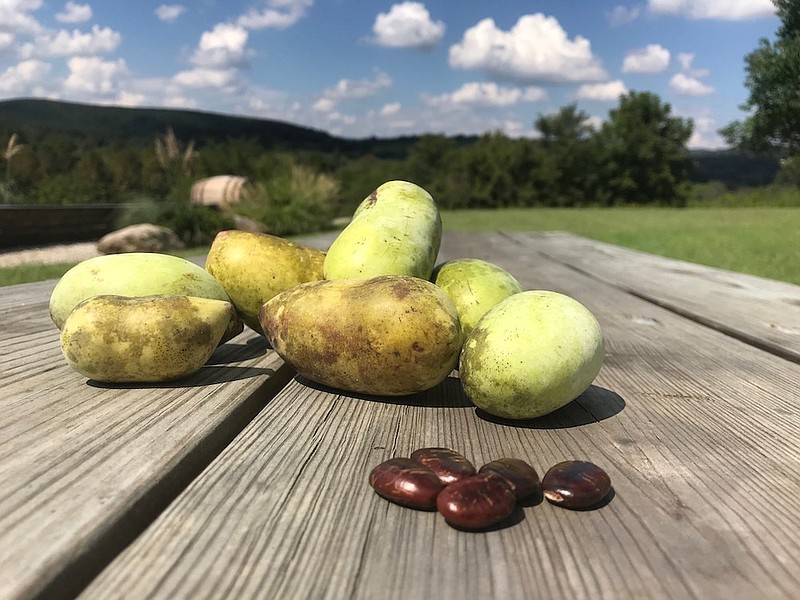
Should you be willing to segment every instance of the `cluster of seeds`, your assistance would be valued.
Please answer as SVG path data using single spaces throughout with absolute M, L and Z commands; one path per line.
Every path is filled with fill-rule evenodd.
M 457 528 L 471 530 L 485 529 L 499 523 L 511 515 L 519 502 L 543 497 L 553 504 L 572 509 L 588 509 L 598 505 L 608 496 L 611 490 L 610 478 L 604 470 L 592 463 L 584 461 L 565 461 L 552 466 L 542 479 L 531 465 L 519 458 L 502 458 L 489 462 L 477 470 L 469 460 L 461 454 L 449 448 L 423 448 L 413 452 L 409 458 L 402 457 L 392 458 L 374 467 L 369 476 L 369 483 L 380 496 L 400 505 L 421 510 L 438 510 L 449 524 Z

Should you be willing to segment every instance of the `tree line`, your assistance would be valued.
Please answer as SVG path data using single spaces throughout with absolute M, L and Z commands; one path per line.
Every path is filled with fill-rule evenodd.
M 270 150 L 254 139 L 242 137 L 195 146 L 191 140 L 177 140 L 171 130 L 156 139 L 154 148 L 117 141 L 102 145 L 84 146 L 81 141 L 61 135 L 46 136 L 29 145 L 9 131 L 0 201 L 48 204 L 107 202 L 126 202 L 137 197 L 168 198 L 187 194 L 187 181 L 218 174 L 242 175 L 255 182 L 268 181 L 299 165 L 333 178 L 338 184 L 333 211 L 346 215 L 376 185 L 390 179 L 408 179 L 428 189 L 444 208 L 531 206 L 606 206 L 635 203 L 680 206 L 686 202 L 691 161 L 686 145 L 692 131 L 692 121 L 672 115 L 670 106 L 650 92 L 631 92 L 621 98 L 602 127 L 594 128 L 588 115 L 572 104 L 536 120 L 539 139 L 516 139 L 494 132 L 469 141 L 438 135 L 420 136 L 403 157 L 385 158 L 370 153 L 356 157 L 333 152 Z M 185 144 L 182 155 L 168 158 L 168 149 Z

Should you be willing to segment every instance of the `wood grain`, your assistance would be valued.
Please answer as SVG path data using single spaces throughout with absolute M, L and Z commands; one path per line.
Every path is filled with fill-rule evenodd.
M 198 374 L 171 384 L 138 387 L 94 385 L 69 368 L 60 351 L 58 332 L 46 313 L 52 282 L 0 289 L 0 349 L 0 569 L 0 594 L 3 598 L 46 597 L 65 597 L 78 592 L 105 563 L 134 538 L 193 477 L 219 452 L 290 377 L 290 371 L 254 332 L 245 333 L 219 348 Z
M 85 590 L 84 597 L 169 598 L 621 598 L 795 598 L 800 581 L 800 418 L 796 409 L 800 367 L 546 257 L 532 238 L 513 245 L 505 235 L 448 235 L 441 255 L 485 257 L 511 270 L 527 289 L 555 289 L 579 299 L 599 317 L 607 339 L 607 359 L 594 387 L 573 403 L 542 419 L 512 423 L 490 418 L 469 405 L 455 376 L 425 394 L 395 400 L 355 397 L 292 380 L 136 541 Z M 480 533 L 457 532 L 435 514 L 402 508 L 377 497 L 366 484 L 370 468 L 387 457 L 406 456 L 417 447 L 452 446 L 479 464 L 504 455 L 526 458 L 541 472 L 561 459 L 591 459 L 609 472 L 616 494 L 604 508 L 589 512 L 568 511 L 545 503 L 521 508 L 507 526 Z

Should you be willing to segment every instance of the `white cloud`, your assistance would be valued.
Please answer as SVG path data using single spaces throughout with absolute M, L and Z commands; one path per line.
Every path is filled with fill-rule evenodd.
M 118 95 L 114 101 L 114 104 L 127 107 L 134 107 L 141 106 L 146 102 L 147 98 L 144 94 L 122 90 Z
M 380 91 L 391 86 L 392 82 L 391 78 L 385 73 L 381 71 L 377 71 L 373 79 L 351 80 L 353 79 L 341 79 L 333 86 L 324 90 L 321 98 L 334 103 L 342 100 L 353 99 L 361 99 L 376 95 Z
M 246 29 L 238 25 L 227 23 L 218 23 L 211 31 L 207 31 L 202 34 L 198 45 L 191 59 L 194 65 L 202 69 L 224 69 L 242 65 L 246 58 L 246 46 L 248 39 L 248 33 Z
M 0 74 L 0 91 L 8 93 L 27 93 L 37 84 L 45 80 L 51 69 L 51 64 L 35 59 L 29 59 L 21 62 L 8 68 Z
M 231 91 L 238 83 L 238 72 L 234 69 L 223 69 L 203 68 L 199 67 L 194 69 L 178 72 L 172 79 L 173 82 L 182 87 L 197 88 L 210 88 Z
M 717 149 L 726 147 L 726 142 L 718 132 L 720 126 L 710 110 L 706 107 L 680 108 L 676 107 L 675 111 L 676 115 L 684 118 L 690 118 L 693 122 L 693 129 L 692 134 L 686 145 L 690 148 Z
M 320 112 L 330 112 L 334 110 L 336 106 L 336 101 L 330 98 L 326 97 L 322 97 L 315 102 L 312 106 L 313 110 Z
M 306 14 L 308 10 L 313 4 L 313 0 L 265 0 L 263 9 L 253 8 L 237 19 L 237 24 L 248 29 L 256 29 L 273 28 L 280 29 L 292 26 Z
M 97 95 L 106 95 L 120 92 L 122 81 L 129 78 L 130 73 L 124 59 L 118 59 L 114 61 L 104 61 L 100 58 L 95 56 L 75 56 L 66 61 L 70 72 L 64 83 L 64 87 L 67 91 Z
M 679 94 L 695 96 L 708 95 L 714 93 L 714 88 L 705 84 L 698 79 L 689 75 L 682 73 L 678 73 L 672 77 L 669 84 L 672 89 Z
M 8 32 L 0 32 L 0 51 L 10 48 L 14 41 L 15 37 L 14 35 Z
M 120 33 L 108 27 L 102 28 L 94 24 L 90 32 L 82 32 L 76 29 L 72 31 L 63 30 L 45 32 L 36 37 L 35 41 L 27 43 L 21 46 L 19 52 L 21 56 L 28 58 L 38 56 L 59 56 L 94 55 L 113 52 L 120 44 L 122 37 Z
M 389 116 L 398 113 L 401 108 L 401 105 L 398 101 L 393 103 L 385 104 L 380 111 L 380 116 Z
M 637 19 L 641 13 L 641 6 L 634 6 L 630 7 L 622 5 L 617 5 L 611 11 L 606 11 L 606 15 L 610 25 L 615 26 L 623 25 L 631 22 Z
M 155 9 L 155 13 L 158 19 L 165 22 L 174 22 L 179 17 L 187 11 L 186 7 L 179 4 L 170 4 L 172 5 L 162 4 Z
M 671 53 L 665 48 L 659 44 L 650 44 L 643 48 L 632 51 L 625 56 L 623 62 L 622 71 L 628 73 L 658 73 L 663 71 L 669 66 Z
M 523 15 L 509 31 L 499 29 L 492 18 L 484 19 L 465 31 L 461 42 L 452 46 L 449 52 L 449 63 L 453 68 L 481 70 L 495 77 L 530 82 L 600 81 L 608 77 L 600 62 L 592 54 L 590 41 L 578 35 L 573 41 L 569 39 L 556 18 L 538 14 Z
M 696 78 L 708 76 L 709 72 L 708 69 L 694 69 L 693 65 L 695 57 L 694 53 L 679 53 L 677 57 L 678 62 L 682 71 Z
M 422 3 L 409 1 L 393 5 L 387 13 L 378 13 L 373 25 L 374 42 L 382 46 L 425 49 L 433 48 L 443 37 L 445 30 L 445 24 L 440 21 L 433 22 L 429 12 Z
M 452 93 L 429 97 L 424 97 L 425 102 L 432 106 L 467 106 L 483 108 L 497 108 L 511 106 L 523 101 L 534 102 L 546 98 L 546 93 L 543 89 L 533 86 L 523 89 L 513 87 L 501 86 L 493 82 L 470 82 L 464 84 Z
M 610 82 L 591 84 L 587 84 L 581 85 L 576 93 L 576 99 L 582 100 L 601 101 L 615 101 L 622 95 L 629 93 L 625 85 L 621 80 L 615 80 Z
M 90 20 L 92 16 L 92 7 L 88 4 L 79 4 L 70 0 L 65 4 L 63 12 L 56 14 L 55 18 L 60 22 L 65 23 L 75 23 L 84 22 Z
M 2 0 L 0 3 L 0 31 L 34 34 L 39 32 L 42 28 L 38 21 L 28 13 L 38 10 L 43 4 L 42 0 Z
M 775 14 L 776 8 L 771 0 L 648 0 L 649 10 L 654 13 L 681 16 L 694 19 L 746 20 L 767 17 Z

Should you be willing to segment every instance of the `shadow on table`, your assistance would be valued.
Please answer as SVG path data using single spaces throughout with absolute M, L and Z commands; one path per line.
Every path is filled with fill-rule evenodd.
M 250 338 L 243 342 L 238 342 L 231 341 L 218 346 L 205 365 L 218 365 L 252 359 L 264 355 L 270 348 L 266 338 L 260 336 L 258 337 Z
M 414 394 L 399 396 L 378 396 L 345 391 L 318 383 L 298 374 L 295 378 L 301 384 L 316 390 L 333 394 L 342 395 L 367 401 L 379 403 L 421 407 L 450 408 L 461 408 L 473 406 L 471 402 L 467 399 L 462 390 L 460 380 L 454 375 L 448 376 L 443 382 L 431 389 Z
M 121 389 L 144 389 L 157 388 L 170 389 L 177 388 L 198 387 L 259 377 L 274 377 L 278 371 L 271 368 L 233 366 L 227 365 L 223 366 L 207 365 L 191 375 L 176 380 L 150 383 L 144 382 L 134 382 L 130 383 L 118 382 L 104 382 L 92 380 L 87 380 L 87 385 L 98 388 Z
M 616 393 L 600 386 L 592 385 L 588 389 L 574 400 L 561 408 L 547 415 L 538 418 L 518 420 L 496 417 L 479 408 L 475 409 L 476 415 L 480 418 L 493 423 L 515 427 L 534 429 L 557 429 L 575 427 L 597 422 L 610 418 L 618 414 L 624 409 L 626 404 L 623 398 Z

